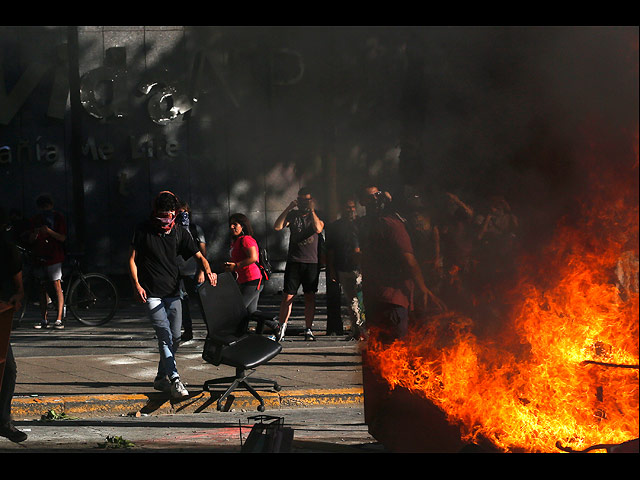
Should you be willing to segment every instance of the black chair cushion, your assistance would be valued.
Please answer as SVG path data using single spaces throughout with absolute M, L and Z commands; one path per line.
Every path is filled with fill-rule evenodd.
M 258 335 L 249 335 L 239 339 L 238 341 L 222 349 L 221 363 L 238 368 L 251 369 L 268 361 L 280 353 L 282 346 L 278 343 L 265 337 Z

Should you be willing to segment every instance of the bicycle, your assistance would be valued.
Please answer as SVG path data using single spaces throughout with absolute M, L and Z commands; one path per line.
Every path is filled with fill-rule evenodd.
M 114 316 L 119 304 L 119 295 L 115 284 L 105 275 L 97 272 L 85 273 L 81 270 L 79 258 L 83 254 L 68 254 L 67 271 L 63 271 L 62 283 L 71 286 L 67 289 L 63 289 L 64 300 L 63 311 L 63 318 L 66 318 L 67 307 L 76 320 L 87 326 L 98 326 L 109 322 Z M 37 294 L 40 284 L 33 271 L 33 253 L 25 248 L 18 246 L 23 255 L 26 273 L 23 277 L 25 294 L 21 310 L 17 316 L 18 323 L 22 321 L 30 298 Z M 55 306 L 55 296 L 51 303 Z

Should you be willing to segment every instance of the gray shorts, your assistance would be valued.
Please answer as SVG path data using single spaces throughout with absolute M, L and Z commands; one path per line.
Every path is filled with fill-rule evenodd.
M 58 264 L 38 266 L 34 267 L 34 273 L 37 278 L 42 281 L 54 281 L 62 279 L 62 263 L 56 263 Z

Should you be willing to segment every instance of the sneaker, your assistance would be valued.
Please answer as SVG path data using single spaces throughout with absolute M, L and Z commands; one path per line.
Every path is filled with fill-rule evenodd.
M 277 340 L 278 342 L 282 342 L 284 339 L 287 326 L 287 323 L 285 323 L 280 325 L 279 330 L 277 334 Z
M 171 398 L 178 399 L 186 397 L 190 394 L 189 393 L 178 377 L 171 382 Z
M 34 325 L 34 329 L 37 329 L 48 328 L 48 324 L 46 320 L 44 320 L 39 323 L 37 323 Z
M 10 422 L 6 425 L 0 426 L 0 435 L 8 439 L 13 442 L 17 443 L 25 441 L 27 438 L 27 434 L 19 430 Z
M 186 330 L 182 333 L 180 342 L 183 343 L 185 343 L 193 339 L 193 333 L 191 329 L 187 330 Z
M 315 338 L 311 330 L 312 329 L 307 328 L 305 332 L 305 341 L 315 341 Z
M 156 378 L 153 383 L 153 388 L 156 390 L 163 392 L 167 392 L 167 393 L 171 391 L 171 382 L 166 378 L 168 377 L 164 377 L 160 378 Z
M 356 335 L 350 335 L 345 338 L 346 341 L 351 342 L 361 342 L 365 341 L 365 338 L 363 334 L 358 334 Z
M 56 329 L 60 329 L 58 330 L 64 329 L 64 326 L 61 320 L 56 320 L 53 327 Z

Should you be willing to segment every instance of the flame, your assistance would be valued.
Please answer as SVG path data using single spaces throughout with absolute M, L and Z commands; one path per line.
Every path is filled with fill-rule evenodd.
M 596 445 L 621 443 L 638 437 L 639 424 L 638 261 L 637 133 L 631 167 L 606 169 L 607 163 L 594 153 L 588 153 L 588 198 L 572 218 L 563 218 L 555 230 L 553 239 L 541 253 L 521 258 L 519 280 L 505 297 L 511 302 L 507 325 L 491 340 L 473 332 L 476 321 L 455 312 L 435 316 L 413 327 L 409 337 L 386 346 L 376 340 L 376 331 L 372 332 L 367 347 L 367 358 L 392 389 L 401 386 L 429 400 L 445 413 L 450 423 L 460 425 L 462 439 L 469 442 L 489 441 L 504 452 L 558 452 L 560 447 L 581 451 Z

